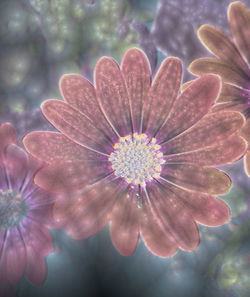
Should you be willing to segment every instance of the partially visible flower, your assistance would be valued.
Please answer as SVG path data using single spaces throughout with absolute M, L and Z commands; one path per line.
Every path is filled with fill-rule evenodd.
M 222 91 L 217 101 L 219 104 L 216 108 L 216 110 L 237 110 L 243 113 L 246 118 L 246 123 L 244 127 L 241 131 L 241 135 L 250 143 L 250 67 L 250 12 L 242 3 L 237 1 L 230 4 L 228 10 L 228 19 L 231 31 L 234 39 L 233 41 L 224 33 L 216 27 L 209 25 L 204 25 L 199 28 L 198 35 L 201 41 L 210 52 L 216 56 L 216 58 L 201 58 L 193 61 L 189 67 L 189 71 L 194 74 L 200 76 L 209 73 L 214 73 L 220 75 L 223 81 Z M 250 177 L 250 145 L 249 145 L 244 161 L 246 174 Z
M 95 68 L 95 87 L 84 78 L 78 75 L 71 74 L 63 76 L 60 83 L 60 89 L 65 102 L 54 100 L 45 101 L 41 107 L 43 114 L 61 133 L 51 132 L 32 132 L 24 138 L 23 143 L 29 153 L 49 164 L 35 176 L 35 182 L 43 188 L 58 192 L 68 192 L 72 198 L 58 200 L 55 205 L 55 215 L 58 220 L 67 221 L 67 233 L 77 239 L 89 237 L 99 231 L 109 222 L 112 241 L 121 254 L 130 255 L 135 250 L 140 233 L 149 250 L 158 256 L 167 257 L 173 255 L 179 247 L 187 252 L 195 249 L 199 243 L 199 233 L 195 221 L 210 226 L 218 226 L 229 221 L 230 211 L 226 204 L 214 196 L 226 193 L 232 183 L 227 175 L 211 166 L 233 162 L 242 156 L 246 149 L 246 142 L 236 134 L 245 122 L 240 113 L 233 111 L 209 113 L 220 90 L 220 79 L 214 75 L 207 75 L 197 80 L 178 97 L 182 73 L 181 62 L 176 58 L 169 58 L 164 60 L 152 83 L 148 59 L 139 49 L 130 49 L 125 53 L 120 68 L 114 60 L 108 57 L 100 58 Z
M 52 208 L 53 196 L 47 192 L 37 187 L 33 182 L 33 177 L 36 172 L 42 165 L 29 158 L 25 151 L 18 146 L 16 134 L 12 126 L 8 123 L 0 124 L 0 295 L 5 286 L 5 283 L 16 284 L 25 273 L 31 283 L 38 285 L 42 284 L 46 275 L 46 266 L 45 257 L 53 251 L 53 240 L 48 228 L 57 225 L 53 222 L 52 215 Z

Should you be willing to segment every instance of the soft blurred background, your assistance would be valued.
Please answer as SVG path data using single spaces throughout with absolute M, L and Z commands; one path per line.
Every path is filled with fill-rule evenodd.
M 93 68 L 98 58 L 104 55 L 112 56 L 119 62 L 126 49 L 133 46 L 141 47 L 147 54 L 154 74 L 163 59 L 168 56 L 176 56 L 181 58 L 185 68 L 195 57 L 209 56 L 196 37 L 196 30 L 203 23 L 212 23 L 230 35 L 226 14 L 230 0 L 51 0 L 0 0 L 0 123 L 8 121 L 14 125 L 20 140 L 28 132 L 34 130 L 52 130 L 41 114 L 39 108 L 42 100 L 54 98 L 60 99 L 58 84 L 60 76 L 65 73 L 77 73 L 85 76 L 92 82 Z M 222 197 L 230 205 L 232 212 L 232 221 L 227 225 L 216 228 L 199 226 L 201 234 L 201 243 L 198 249 L 191 253 L 180 251 L 170 259 L 163 259 L 150 254 L 141 241 L 134 255 L 127 257 L 120 256 L 111 243 L 108 227 L 88 240 L 80 241 L 71 240 L 63 231 L 53 231 L 56 251 L 47 258 L 48 274 L 46 282 L 40 287 L 33 286 L 24 278 L 16 287 L 17 296 L 23 297 L 68 296 L 103 297 L 190 297 L 250 297 L 250 181 L 244 173 L 242 161 L 223 168 L 233 179 L 233 187 L 229 194 Z M 184 70 L 183 82 L 193 78 Z M 244 2 L 250 9 L 250 0 L 245 0 Z

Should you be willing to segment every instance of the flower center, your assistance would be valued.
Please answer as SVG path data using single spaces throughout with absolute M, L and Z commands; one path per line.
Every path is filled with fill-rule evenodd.
M 26 213 L 26 209 L 27 209 L 25 202 L 22 198 L 22 195 L 18 193 L 13 192 L 12 190 L 8 190 L 6 191 L 0 190 L 0 228 L 5 229 L 10 229 L 16 226 L 21 222 L 24 217 Z
M 112 165 L 112 167 L 116 176 L 121 177 L 125 179 L 127 183 L 140 184 L 141 186 L 145 186 L 146 182 L 151 180 L 160 176 L 161 169 L 161 165 L 166 162 L 163 159 L 163 155 L 160 151 L 160 145 L 156 144 L 156 139 L 154 138 L 148 139 L 147 134 L 139 134 L 135 133 L 131 136 L 132 135 L 128 135 L 120 138 L 118 142 L 114 146 L 114 151 L 110 154 L 109 159 Z

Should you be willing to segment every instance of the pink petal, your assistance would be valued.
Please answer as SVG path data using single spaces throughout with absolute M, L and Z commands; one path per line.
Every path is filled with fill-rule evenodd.
M 95 67 L 95 72 L 94 76 L 98 99 L 99 99 L 101 108 L 106 117 L 107 120 L 116 132 L 118 136 L 124 136 L 130 134 L 132 130 L 131 123 L 131 117 L 129 105 L 129 97 L 124 80 L 118 65 L 113 59 L 107 57 L 103 57 L 99 59 Z
M 20 227 L 22 233 L 23 239 L 27 248 L 30 247 L 36 252 L 40 254 L 42 256 L 46 256 L 53 252 L 54 248 L 53 247 L 53 240 L 48 228 L 43 225 L 42 222 L 37 221 L 33 218 L 27 218 L 22 221 L 21 229 Z
M 240 135 L 246 139 L 246 141 L 250 143 L 250 118 L 249 116 L 246 120 L 245 124 L 241 130 L 240 133 Z
M 162 168 L 161 176 L 168 181 L 171 182 L 180 187 L 194 191 L 206 193 L 219 195 L 228 192 L 231 186 L 231 181 L 229 177 L 223 172 L 217 169 L 213 168 L 205 167 L 200 167 L 199 165 L 177 164 L 164 164 Z
M 238 48 L 243 55 L 250 64 L 250 36 L 249 32 L 250 24 L 250 14 L 248 10 L 243 3 L 242 3 L 238 1 L 230 4 L 228 10 L 228 17 L 231 30 L 233 36 L 236 42 Z
M 162 147 L 162 151 L 166 154 L 174 154 L 191 151 L 204 148 L 220 142 L 224 140 L 236 132 L 242 127 L 244 123 L 244 119 L 240 113 L 231 111 L 222 111 L 220 112 L 210 113 L 202 118 L 197 124 L 187 131 L 180 135 L 161 145 Z
M 26 275 L 29 281 L 34 285 L 42 285 L 45 280 L 47 271 L 47 268 L 45 260 L 43 256 L 32 248 L 30 245 L 27 249 L 27 262 Z
M 102 153 L 112 150 L 112 144 L 111 140 L 107 139 L 101 131 L 96 128 L 95 122 L 92 121 L 84 115 L 69 105 L 61 101 L 57 100 L 48 100 L 42 103 L 41 108 L 44 115 L 50 123 L 56 127 L 59 131 L 74 142 L 92 150 Z
M 192 216 L 194 220 L 202 224 L 209 226 L 219 226 L 226 223 L 230 220 L 230 210 L 226 203 L 220 199 L 214 197 L 210 195 L 197 192 L 192 192 L 186 191 L 178 187 L 172 185 L 166 182 L 162 181 L 162 182 L 176 197 L 176 199 L 182 203 L 184 208 L 188 210 Z
M 236 111 L 244 113 L 244 111 L 246 107 L 246 100 L 233 100 L 235 101 L 231 101 L 220 103 L 217 104 L 212 107 L 211 112 L 228 111 Z
M 28 157 L 25 151 L 21 149 L 21 148 L 14 144 L 7 146 L 6 154 L 4 160 L 5 167 L 7 171 L 8 180 L 10 184 L 9 183 L 9 187 L 15 190 L 20 191 L 25 181 L 26 175 L 27 177 L 28 167 Z
M 188 67 L 188 71 L 195 75 L 201 76 L 205 74 L 211 73 L 216 74 L 220 76 L 224 82 L 236 85 L 240 87 L 247 88 L 249 85 L 249 80 L 247 76 L 239 69 L 237 67 L 224 62 L 223 61 L 212 58 L 201 58 L 194 60 Z
M 112 241 L 114 245 L 123 256 L 128 256 L 132 254 L 135 250 L 137 245 L 139 233 L 138 218 L 139 213 L 138 212 L 138 207 L 135 198 L 135 193 L 128 193 L 127 188 L 118 198 L 112 210 L 110 230 Z
M 25 270 L 26 266 L 26 250 L 23 239 L 22 238 L 17 228 L 13 228 L 8 232 L 7 236 L 5 249 L 6 251 L 6 276 L 9 282 L 13 285 L 17 283 L 19 281 L 23 274 Z
M 164 187 L 158 183 L 159 184 L 155 184 L 148 188 L 148 194 L 151 201 L 152 205 L 154 205 L 159 217 L 169 229 L 175 240 L 180 248 L 187 251 L 191 251 L 198 247 L 199 241 L 199 232 L 191 213 L 179 200 L 173 192 L 166 187 Z
M 217 103 L 220 102 L 224 102 L 233 101 L 240 103 L 245 101 L 249 99 L 248 98 L 250 94 L 249 90 L 240 88 L 236 86 L 231 85 L 226 83 L 223 83 L 219 98 L 218 97 Z
M 5 124 L 0 124 L 0 140 L 1 138 L 0 145 L 0 156 L 3 154 L 7 146 L 11 144 L 18 144 L 17 137 L 14 129 L 10 123 L 3 123 Z
M 204 75 L 204 76 L 196 80 L 188 87 L 184 91 L 178 98 L 175 102 L 166 122 L 157 134 L 157 138 L 165 141 L 170 139 L 181 133 L 189 128 L 199 121 L 209 110 L 214 103 L 219 93 L 221 85 L 220 81 L 218 77 L 213 75 Z
M 80 112 L 85 115 L 95 123 L 96 127 L 102 131 L 107 137 L 112 137 L 112 138 L 116 137 L 112 129 L 106 120 L 100 109 L 100 107 L 97 101 L 96 96 L 95 90 L 92 84 L 88 80 L 81 76 L 76 74 L 67 74 L 62 76 L 60 80 L 60 88 L 62 95 L 69 104 Z
M 103 162 L 85 161 L 76 161 L 67 160 L 63 161 L 59 161 L 51 164 L 46 167 L 41 169 L 36 175 L 34 181 L 37 185 L 43 189 L 57 193 L 67 193 L 81 189 L 88 185 L 90 185 L 101 179 L 105 177 L 111 173 L 111 169 L 108 168 L 108 163 L 104 161 Z
M 145 197 L 145 194 L 143 194 L 144 198 L 143 207 L 140 213 L 140 229 L 143 241 L 149 250 L 154 254 L 161 257 L 169 257 L 173 255 L 177 250 L 177 245 L 175 240 L 168 227 L 161 219 L 156 212 L 155 208 L 149 203 Z
M 122 73 L 124 76 L 126 84 L 128 91 L 130 102 L 131 114 L 133 127 L 133 131 L 141 133 L 142 115 L 143 108 L 143 104 L 148 93 L 150 87 L 151 81 L 151 76 L 149 63 L 144 53 L 138 49 L 132 48 L 127 51 L 124 55 L 121 65 Z
M 248 150 L 244 158 L 244 165 L 245 171 L 248 177 L 250 177 L 250 150 Z
M 55 216 L 56 220 L 61 221 L 68 221 L 68 224 L 66 228 L 67 233 L 74 239 L 82 239 L 91 236 L 103 228 L 107 223 L 109 219 L 109 215 L 116 199 L 119 195 L 121 190 L 123 190 L 119 181 L 115 180 L 110 182 L 102 181 L 88 190 L 72 198 L 70 202 L 70 207 L 65 208 L 61 205 L 59 200 L 55 205 Z
M 216 145 L 190 152 L 183 153 L 177 154 L 169 155 L 164 158 L 167 163 L 193 163 L 197 165 L 205 166 L 209 166 L 222 165 L 228 163 L 232 163 L 236 161 L 242 157 L 245 153 L 247 148 L 247 144 L 245 140 L 238 136 L 234 135 L 227 139 L 216 144 Z
M 247 65 L 236 47 L 233 42 L 229 39 L 227 35 L 220 30 L 213 26 L 209 25 L 202 25 L 198 31 L 198 35 L 201 41 L 209 51 L 226 63 L 232 64 L 247 74 L 250 72 Z
M 23 140 L 23 144 L 26 150 L 33 156 L 34 156 L 40 160 L 50 163 L 65 159 L 68 160 L 97 160 L 103 157 L 99 154 L 86 148 L 70 140 L 66 137 L 60 133 L 54 132 L 39 132 L 35 131 L 30 133 L 25 136 Z
M 177 96 L 180 86 L 182 74 L 182 66 L 180 60 L 176 58 L 166 58 L 162 63 L 158 71 L 157 72 L 152 84 L 149 95 L 146 99 L 144 106 L 143 117 L 143 130 L 154 135 L 162 125 L 167 117 Z

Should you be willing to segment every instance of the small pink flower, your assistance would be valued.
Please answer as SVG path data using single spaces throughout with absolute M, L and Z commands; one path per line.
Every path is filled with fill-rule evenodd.
M 228 19 L 233 38 L 233 41 L 224 33 L 216 27 L 209 25 L 204 25 L 199 28 L 198 33 L 198 37 L 204 45 L 211 53 L 215 55 L 215 58 L 201 58 L 193 61 L 189 67 L 189 71 L 194 74 L 200 76 L 209 73 L 214 73 L 220 75 L 223 81 L 222 90 L 218 99 L 217 102 L 216 110 L 236 110 L 242 112 L 246 118 L 246 124 L 241 131 L 241 135 L 250 143 L 250 57 L 250 13 L 243 3 L 238 1 L 230 4 L 228 8 Z M 244 162 L 246 174 L 250 177 L 250 145 L 249 145 L 245 155 Z
M 67 221 L 66 229 L 69 235 L 77 239 L 89 237 L 99 231 L 109 222 L 112 241 L 122 255 L 131 255 L 135 249 L 140 235 L 150 252 L 163 257 L 169 257 L 175 253 L 178 247 L 187 251 L 195 249 L 199 243 L 199 233 L 195 221 L 212 227 L 226 223 L 230 218 L 230 211 L 226 204 L 214 196 L 226 193 L 230 189 L 231 182 L 228 175 L 210 166 L 234 162 L 245 153 L 246 145 L 245 140 L 235 134 L 245 122 L 239 112 L 226 111 L 213 113 L 209 112 L 217 97 L 221 86 L 219 78 L 211 74 L 198 79 L 178 97 L 182 73 L 181 62 L 176 58 L 169 58 L 163 61 L 152 83 L 148 60 L 139 49 L 130 49 L 125 53 L 120 68 L 114 60 L 108 57 L 100 58 L 95 68 L 95 87 L 83 77 L 74 74 L 64 75 L 60 82 L 60 89 L 65 102 L 56 100 L 45 101 L 41 107 L 43 114 L 60 132 L 34 132 L 27 135 L 22 141 L 30 154 L 48 163 L 47 167 L 38 172 L 34 181 L 43 188 L 57 192 L 69 192 L 68 199 L 58 200 L 55 205 L 54 213 L 57 220 Z
M 35 173 L 39 168 L 35 161 L 28 158 L 26 152 L 17 145 L 17 138 L 14 129 L 9 123 L 0 124 L 0 295 L 5 286 L 5 283 L 8 282 L 13 285 L 17 283 L 25 273 L 30 282 L 36 285 L 42 284 L 46 275 L 46 266 L 45 257 L 53 251 L 53 241 L 50 233 L 48 227 L 53 226 L 52 213 L 52 196 L 43 190 L 38 188 L 33 182 L 33 177 Z

